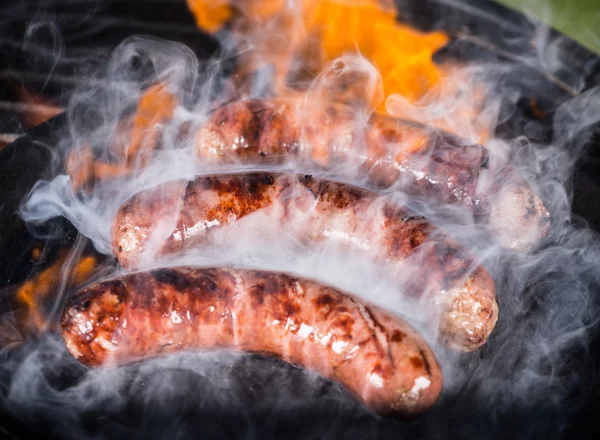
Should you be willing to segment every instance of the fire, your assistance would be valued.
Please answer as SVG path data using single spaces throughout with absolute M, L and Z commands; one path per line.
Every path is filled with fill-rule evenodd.
M 118 145 L 114 145 L 114 150 L 122 152 L 120 160 L 116 162 L 106 162 L 96 159 L 92 148 L 88 143 L 72 151 L 67 160 L 66 170 L 71 179 L 72 185 L 76 190 L 84 189 L 98 179 L 112 178 L 128 174 L 133 169 L 138 166 L 143 167 L 157 144 L 161 131 L 161 124 L 171 120 L 178 101 L 167 89 L 166 84 L 156 84 L 145 91 L 139 101 L 138 107 L 131 119 L 122 123 L 120 128 L 124 135 L 122 137 L 128 141 L 124 149 Z
M 176 98 L 169 92 L 164 84 L 158 84 L 151 87 L 144 93 L 139 102 L 138 108 L 132 119 L 131 141 L 127 150 L 127 155 L 128 163 L 139 160 L 141 155 L 148 156 L 144 154 L 150 152 L 155 146 L 160 134 L 160 124 L 165 122 L 171 119 L 177 103 Z
M 188 5 L 195 16 L 198 26 L 208 32 L 214 32 L 233 20 L 245 21 L 239 26 L 245 33 L 260 32 L 266 20 L 270 20 L 275 28 L 269 30 L 276 40 L 260 54 L 275 64 L 276 68 L 289 67 L 289 59 L 304 50 L 312 63 L 317 59 L 321 68 L 327 62 L 344 54 L 359 52 L 375 65 L 382 75 L 385 94 L 399 93 L 412 102 L 419 100 L 444 76 L 443 71 L 433 62 L 432 57 L 435 52 L 449 42 L 448 36 L 441 32 L 423 33 L 396 21 L 396 10 L 392 7 L 386 7 L 376 0 L 368 0 L 357 2 L 326 0 L 301 0 L 290 6 L 279 0 L 263 1 L 219 2 L 217 7 L 211 0 L 188 0 Z M 283 58 L 273 60 L 273 51 L 270 46 L 285 47 Z M 310 43 L 313 39 L 319 42 L 316 54 Z M 378 110 L 385 111 L 385 101 L 379 105 Z M 301 12 L 300 23 L 293 20 Z M 285 76 L 286 71 L 277 76 Z M 261 35 L 261 42 L 266 42 Z M 287 41 L 284 46 L 280 41 Z
M 437 66 L 432 59 L 434 53 L 448 43 L 448 36 L 440 32 L 424 33 L 397 22 L 395 7 L 373 0 L 350 2 L 327 0 L 299 0 L 294 4 L 280 0 L 256 1 L 228 1 L 188 0 L 188 5 L 201 29 L 214 33 L 229 23 L 238 31 L 247 34 L 257 49 L 243 55 L 237 78 L 243 78 L 267 64 L 275 68 L 274 88 L 279 97 L 296 98 L 302 93 L 286 85 L 290 70 L 299 57 L 312 66 L 316 75 L 328 62 L 344 54 L 359 53 L 366 57 L 381 74 L 384 98 L 392 98 L 392 105 L 385 99 L 378 98 L 374 106 L 378 112 L 389 112 L 395 116 L 415 119 L 457 133 L 456 127 L 445 118 L 425 120 L 399 106 L 393 97 L 400 96 L 409 104 L 419 103 L 443 80 L 451 74 L 451 68 Z M 136 113 L 122 122 L 113 150 L 117 152 L 117 161 L 107 162 L 96 158 L 91 145 L 85 144 L 71 153 L 67 161 L 67 171 L 76 190 L 88 190 L 97 179 L 107 179 L 129 174 L 138 167 L 143 168 L 158 144 L 162 124 L 171 120 L 178 101 L 163 83 L 151 87 L 141 96 Z M 477 122 L 479 115 L 477 104 L 482 98 L 474 95 L 473 103 L 462 104 L 453 110 L 458 117 Z M 474 128 L 476 140 L 486 140 L 489 131 L 487 121 L 483 121 Z M 363 83 L 356 81 L 343 86 L 348 88 L 347 94 L 360 93 Z M 448 97 L 458 92 L 444 82 L 444 92 Z M 403 154 L 414 152 L 425 142 L 413 142 L 414 150 Z M 459 132 L 460 136 L 472 134 Z
M 251 0 L 233 2 L 229 1 L 187 0 L 200 29 L 213 33 L 230 23 L 237 31 L 250 34 L 255 40 L 258 56 L 245 54 L 238 72 L 240 77 L 255 71 L 266 63 L 272 65 L 276 71 L 274 88 L 279 97 L 296 98 L 304 93 L 288 87 L 286 81 L 294 61 L 299 57 L 312 66 L 314 74 L 320 72 L 327 63 L 344 54 L 359 53 L 369 60 L 381 74 L 384 99 L 373 103 L 377 112 L 388 112 L 395 116 L 413 118 L 455 132 L 457 128 L 444 117 L 426 120 L 411 110 L 413 104 L 427 104 L 427 95 L 444 81 L 444 88 L 432 99 L 440 101 L 440 93 L 450 96 L 459 92 L 454 83 L 445 81 L 453 72 L 449 66 L 438 66 L 433 60 L 434 53 L 449 42 L 448 36 L 440 32 L 424 33 L 397 22 L 394 6 L 386 7 L 375 0 L 348 2 L 329 0 L 301 0 L 292 6 L 282 0 L 257 1 Z M 151 87 L 141 96 L 135 113 L 121 122 L 111 149 L 118 159 L 110 162 L 97 158 L 91 145 L 85 144 L 72 151 L 67 161 L 66 169 L 75 190 L 87 190 L 98 180 L 127 175 L 139 167 L 144 167 L 159 144 L 163 124 L 171 120 L 178 102 L 166 84 L 160 83 Z M 44 318 L 41 306 L 44 300 L 59 284 L 66 254 L 62 254 L 53 265 L 22 285 L 18 292 L 18 300 L 27 307 L 29 321 L 36 330 L 44 327 Z M 479 140 L 486 138 L 489 133 L 487 121 L 475 123 L 479 117 L 478 108 L 484 94 L 474 90 L 468 104 L 462 104 L 453 109 L 457 117 L 474 122 Z M 97 261 L 90 257 L 85 257 L 77 263 L 70 277 L 70 285 L 78 284 L 91 274 Z M 418 137 L 408 139 L 405 146 L 398 154 L 398 162 L 421 149 L 427 144 L 426 140 Z M 363 81 L 355 80 L 330 93 L 342 93 L 349 96 L 362 96 Z M 327 147 L 320 150 L 316 144 L 313 153 L 317 162 L 326 161 Z
M 43 301 L 56 290 L 59 286 L 63 272 L 65 262 L 67 258 L 67 252 L 64 250 L 53 264 L 35 276 L 25 282 L 18 288 L 16 296 L 18 302 L 25 306 L 25 319 L 22 321 L 24 326 L 39 331 L 44 329 L 46 322 L 43 310 Z M 90 277 L 96 266 L 97 262 L 95 258 L 91 256 L 85 256 L 76 263 L 70 275 L 68 282 L 68 286 L 75 286 L 80 284 Z M 39 249 L 35 248 L 32 253 L 32 258 L 36 259 L 39 258 Z
M 19 86 L 15 89 L 20 102 L 22 102 L 28 106 L 21 116 L 24 123 L 27 127 L 34 127 L 63 112 L 65 110 L 58 106 L 51 100 L 42 95 L 33 93 L 23 86 Z
M 371 62 L 379 71 L 382 77 L 385 94 L 399 93 L 412 102 L 418 100 L 440 80 L 442 73 L 432 60 L 433 53 L 448 43 L 448 37 L 441 32 L 423 33 L 396 22 L 396 14 L 395 10 L 381 8 L 376 2 L 372 1 L 350 4 L 327 1 L 319 1 L 312 16 L 308 22 L 308 29 L 318 35 L 321 45 L 324 61 L 329 61 L 343 54 L 357 50 Z M 383 102 L 378 110 L 384 110 Z
M 226 26 L 243 36 L 243 40 L 252 42 L 253 51 L 242 51 L 236 78 L 246 78 L 253 73 L 267 67 L 274 70 L 272 89 L 278 97 L 294 98 L 302 94 L 293 83 L 295 75 L 316 75 L 332 60 L 346 54 L 361 54 L 380 72 L 384 97 L 377 97 L 374 107 L 377 112 L 390 114 L 397 117 L 417 120 L 479 142 L 486 142 L 493 130 L 496 114 L 484 111 L 485 95 L 484 87 L 465 75 L 458 66 L 436 64 L 433 60 L 434 53 L 449 43 L 449 36 L 442 32 L 421 32 L 397 21 L 397 11 L 393 2 L 386 0 L 296 0 L 290 3 L 279 0 L 222 0 L 217 3 L 206 0 L 188 0 L 188 5 L 201 29 L 208 32 L 216 32 Z M 420 108 L 448 102 L 448 112 L 420 112 Z M 362 85 L 357 83 L 344 85 L 360 94 Z

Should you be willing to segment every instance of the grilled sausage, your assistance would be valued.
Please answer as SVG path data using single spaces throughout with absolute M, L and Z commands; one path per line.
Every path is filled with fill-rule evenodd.
M 288 362 L 301 365 L 342 383 L 371 409 L 380 414 L 393 413 L 405 415 L 421 412 L 434 404 L 442 388 L 442 373 L 433 352 L 419 335 L 401 319 L 326 286 L 278 273 L 225 269 L 176 268 L 134 274 L 93 285 L 83 290 L 70 300 L 61 320 L 62 334 L 69 352 L 82 363 L 92 366 L 121 363 L 180 350 L 223 348 L 273 354 Z
M 491 158 L 486 148 L 477 144 L 467 143 L 457 137 L 418 123 L 375 113 L 366 124 L 357 123 L 356 118 L 340 107 L 331 106 L 314 114 L 307 105 L 297 112 L 295 101 L 254 99 L 234 102 L 215 111 L 195 136 L 195 154 L 202 161 L 238 162 L 262 164 L 298 160 L 324 167 L 333 168 L 349 161 L 357 164 L 358 177 L 365 177 L 376 187 L 398 184 L 403 190 L 413 195 L 423 196 L 434 202 L 462 205 L 472 211 L 478 220 L 489 224 L 491 231 L 503 247 L 525 251 L 548 232 L 550 217 L 539 196 L 535 194 L 525 180 L 516 176 L 508 164 Z
M 403 282 L 404 291 L 413 296 L 420 296 L 430 303 L 426 310 L 432 322 L 439 322 L 442 337 L 458 349 L 469 351 L 479 348 L 493 330 L 498 315 L 494 282 L 485 269 L 476 265 L 459 244 L 435 229 L 430 222 L 391 205 L 375 194 L 349 185 L 291 174 L 251 173 L 197 178 L 191 182 L 174 181 L 137 194 L 123 205 L 117 213 L 112 232 L 114 251 L 120 263 L 127 268 L 139 267 L 148 255 L 152 261 L 158 255 L 175 254 L 184 250 L 221 241 L 222 236 L 215 233 L 227 225 L 258 217 L 257 221 L 251 223 L 251 233 L 257 235 L 262 230 L 271 235 L 288 234 L 300 242 L 314 245 L 325 240 L 336 242 L 389 267 Z

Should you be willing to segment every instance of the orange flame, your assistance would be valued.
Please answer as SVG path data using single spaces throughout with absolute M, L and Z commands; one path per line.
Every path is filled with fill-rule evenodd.
M 96 160 L 92 148 L 88 143 L 77 149 L 72 150 L 67 160 L 66 170 L 71 179 L 71 183 L 76 190 L 83 189 L 92 184 L 97 179 L 112 178 L 128 174 L 137 166 L 143 167 L 156 147 L 161 131 L 161 124 L 171 120 L 177 104 L 177 98 L 168 91 L 165 84 L 156 84 L 145 91 L 139 101 L 138 107 L 129 124 L 124 123 L 120 129 L 129 133 L 125 138 L 130 140 L 119 162 L 107 162 Z M 123 151 L 116 146 L 115 151 Z M 129 128 L 125 128 L 128 124 Z
M 300 27 L 289 17 L 298 15 L 297 10 L 285 9 L 285 2 L 280 0 L 258 1 L 218 2 L 218 13 L 210 14 L 217 8 L 211 0 L 188 0 L 189 8 L 195 16 L 198 26 L 208 32 L 213 32 L 223 27 L 226 23 L 243 16 L 245 23 L 239 26 L 245 32 L 253 32 L 253 24 L 257 27 L 256 32 L 265 47 L 261 54 L 279 70 L 289 68 L 291 58 L 303 50 L 310 39 L 318 39 L 317 54 L 312 46 L 307 55 L 313 63 L 317 58 L 321 67 L 327 62 L 344 54 L 359 52 L 378 68 L 382 77 L 385 94 L 399 93 L 411 101 L 417 101 L 443 77 L 443 72 L 432 60 L 432 55 L 448 42 L 448 36 L 441 32 L 424 33 L 397 22 L 395 9 L 382 7 L 381 1 L 365 0 L 357 2 L 326 0 L 302 0 L 294 7 L 302 13 Z M 268 19 L 272 19 L 274 28 L 269 30 L 277 41 L 269 42 L 267 37 L 262 37 L 262 23 Z M 383 112 L 386 104 L 382 102 L 378 109 Z M 284 77 L 287 72 L 279 72 L 279 77 Z M 279 54 L 282 47 L 285 53 Z
M 473 84 L 472 78 L 466 78 L 459 69 L 449 65 L 439 66 L 433 60 L 433 54 L 449 42 L 449 37 L 443 32 L 421 32 L 397 21 L 397 12 L 393 2 L 386 0 L 297 0 L 291 4 L 280 0 L 221 0 L 217 3 L 206 0 L 188 0 L 188 4 L 200 28 L 208 32 L 213 32 L 227 26 L 244 35 L 252 42 L 254 50 L 242 52 L 237 77 L 242 78 L 268 64 L 275 70 L 273 89 L 279 97 L 297 97 L 301 93 L 288 87 L 287 82 L 293 66 L 306 65 L 305 72 L 315 75 L 324 69 L 326 63 L 342 55 L 359 53 L 374 65 L 381 75 L 384 99 L 378 102 L 376 111 L 403 118 L 414 119 L 480 142 L 486 141 L 493 130 L 496 114 L 484 112 L 484 88 Z M 419 107 L 431 104 L 448 103 L 448 112 L 432 118 L 429 114 L 419 116 Z M 401 96 L 405 103 L 418 106 L 413 109 L 399 106 L 397 100 L 390 110 L 388 98 L 395 95 Z M 357 83 L 344 85 L 358 93 L 363 85 Z M 468 97 L 456 85 L 468 83 Z M 218 6 L 220 13 L 212 13 Z
M 62 252 L 54 263 L 43 271 L 25 282 L 18 288 L 16 296 L 18 302 L 25 306 L 25 318 L 22 322 L 24 327 L 39 331 L 44 329 L 46 322 L 43 310 L 43 301 L 53 292 L 57 289 L 60 283 L 64 265 L 67 257 L 67 252 Z M 91 256 L 85 256 L 76 263 L 70 275 L 68 282 L 68 286 L 75 286 L 80 284 L 90 277 L 97 264 L 96 259 Z M 32 254 L 32 258 L 36 259 L 36 254 L 39 254 L 39 249 L 35 248 Z
M 145 149 L 148 154 L 155 146 L 160 134 L 160 124 L 165 122 L 171 119 L 177 104 L 176 98 L 169 92 L 164 84 L 158 84 L 149 88 L 142 96 L 139 102 L 137 110 L 133 118 L 130 144 L 127 150 L 127 158 L 129 162 L 140 159 L 140 153 Z
M 214 33 L 221 29 L 226 22 L 229 21 L 232 16 L 232 10 L 227 2 L 217 1 L 208 2 L 204 1 L 188 0 L 187 3 L 189 8 L 195 16 L 197 25 L 200 28 L 210 33 Z
M 441 32 L 424 33 L 397 22 L 395 9 L 383 7 L 377 0 L 363 0 L 356 2 L 337 0 L 298 0 L 302 14 L 290 9 L 285 0 L 186 0 L 200 28 L 212 34 L 231 22 L 235 30 L 261 36 L 258 42 L 259 58 L 246 57 L 237 74 L 251 72 L 265 62 L 273 65 L 276 71 L 275 90 L 280 96 L 297 97 L 298 93 L 286 87 L 286 79 L 295 58 L 299 57 L 312 66 L 314 73 L 321 71 L 327 62 L 347 53 L 360 53 L 376 67 L 381 75 L 385 98 L 398 93 L 404 101 L 392 100 L 392 106 L 384 99 L 375 110 L 382 112 L 389 111 L 395 116 L 422 119 L 410 106 L 419 103 L 443 81 L 442 98 L 458 93 L 454 84 L 445 82 L 454 72 L 450 66 L 440 67 L 433 62 L 433 54 L 449 42 L 448 36 Z M 158 145 L 164 123 L 172 120 L 178 101 L 165 84 L 159 83 L 149 88 L 140 98 L 136 112 L 121 122 L 112 148 L 119 160 L 109 162 L 96 158 L 92 146 L 86 143 L 71 152 L 67 161 L 66 169 L 75 190 L 88 190 L 95 181 L 129 174 L 138 167 L 144 167 Z M 46 326 L 43 303 L 59 286 L 68 254 L 65 250 L 51 266 L 18 287 L 17 299 L 25 308 L 25 326 L 40 331 Z M 453 110 L 458 119 L 471 121 L 481 141 L 490 134 L 490 124 L 477 112 L 484 98 L 483 90 L 470 90 L 470 99 L 462 100 Z M 75 265 L 67 282 L 70 287 L 80 284 L 92 274 L 97 264 L 94 257 L 81 258 Z M 397 157 L 398 163 L 423 148 L 428 140 L 416 133 L 406 133 L 404 145 Z M 456 127 L 443 117 L 422 121 L 456 133 Z M 316 143 L 313 153 L 318 163 L 327 161 L 328 148 Z M 30 124 L 34 125 L 63 110 L 50 106 L 47 114 L 30 117 Z M 347 94 L 360 96 L 361 81 L 347 84 Z M 21 97 L 29 102 L 46 104 L 32 96 L 23 89 Z M 32 259 L 37 260 L 41 255 L 40 249 L 33 249 Z M 543 117 L 543 112 L 537 111 L 538 116 Z
M 419 99 L 438 82 L 442 75 L 441 71 L 432 60 L 433 54 L 448 42 L 448 37 L 440 32 L 422 33 L 396 21 L 396 10 L 384 9 L 375 1 L 368 1 L 355 4 L 348 4 L 327 0 L 318 2 L 313 14 L 307 21 L 309 32 L 314 32 L 318 34 L 325 62 L 329 61 L 345 53 L 358 51 L 370 61 L 379 71 L 382 77 L 385 94 L 399 93 L 412 102 Z M 378 109 L 384 110 L 384 102 Z
M 135 113 L 121 128 L 129 132 L 126 137 L 129 141 L 119 162 L 111 163 L 96 160 L 92 148 L 88 143 L 72 151 L 67 159 L 66 170 L 71 179 L 72 185 L 77 189 L 82 189 L 91 184 L 97 179 L 116 177 L 129 173 L 135 166 L 143 166 L 156 145 L 161 132 L 160 124 L 171 119 L 177 103 L 175 97 L 169 92 L 164 84 L 158 84 L 151 87 L 142 95 Z M 17 290 L 16 298 L 25 308 L 25 316 L 22 322 L 24 327 L 39 331 L 43 330 L 46 324 L 43 308 L 44 300 L 56 290 L 60 283 L 68 252 L 63 251 L 52 265 L 22 284 Z M 68 281 L 68 286 L 76 286 L 86 280 L 93 272 L 97 263 L 95 257 L 87 256 L 82 258 L 75 264 Z M 31 258 L 36 262 L 42 254 L 40 248 L 33 248 Z M 114 150 L 119 151 L 118 145 Z
M 401 96 L 407 106 L 392 99 L 392 106 L 385 98 L 378 105 L 376 111 L 383 112 L 388 111 L 394 116 L 418 120 L 478 141 L 485 141 L 490 133 L 493 119 L 481 114 L 481 106 L 485 94 L 476 88 L 470 91 L 470 98 L 453 100 L 460 92 L 453 82 L 444 81 L 444 86 L 432 100 L 437 103 L 443 100 L 452 102 L 454 118 L 448 118 L 444 115 L 434 118 L 420 116 L 410 105 L 428 104 L 429 95 L 438 84 L 456 74 L 450 66 L 440 67 L 433 62 L 433 54 L 449 42 L 448 36 L 441 32 L 423 33 L 396 21 L 396 10 L 391 4 L 387 7 L 377 0 L 346 1 L 332 0 L 297 0 L 297 4 L 291 7 L 284 0 L 219 0 L 215 2 L 206 0 L 188 0 L 188 6 L 195 16 L 198 26 L 209 32 L 215 32 L 230 22 L 237 31 L 250 34 L 258 49 L 244 55 L 237 75 L 242 77 L 267 62 L 276 68 L 275 89 L 281 97 L 296 98 L 300 93 L 284 86 L 294 57 L 302 56 L 307 61 L 318 64 L 315 73 L 322 70 L 326 63 L 344 54 L 358 52 L 367 58 L 381 74 L 384 97 Z M 128 139 L 122 147 L 118 139 L 112 149 L 121 156 L 117 161 L 107 162 L 96 158 L 91 146 L 86 144 L 72 152 L 67 162 L 67 170 L 75 189 L 87 189 L 98 179 L 112 178 L 129 174 L 137 167 L 144 167 L 156 147 L 162 130 L 161 125 L 171 119 L 178 103 L 165 84 L 160 83 L 149 88 L 141 97 L 135 115 L 121 123 L 119 139 Z M 354 81 L 344 85 L 347 95 L 360 94 L 361 81 Z M 403 151 L 403 156 L 415 153 L 427 143 L 415 141 L 409 151 Z M 453 120 L 470 121 L 468 129 L 464 130 L 456 126 Z
M 64 109 L 56 105 L 49 99 L 42 95 L 33 93 L 23 86 L 19 86 L 17 89 L 17 95 L 20 101 L 28 105 L 27 109 L 23 113 L 21 117 L 25 125 L 29 127 L 34 127 L 63 112 Z

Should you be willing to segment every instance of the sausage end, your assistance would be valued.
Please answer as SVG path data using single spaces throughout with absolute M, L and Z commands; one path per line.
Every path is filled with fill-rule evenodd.
M 70 299 L 66 307 L 61 320 L 61 331 L 68 351 L 79 361 L 86 365 L 97 366 L 105 363 L 111 352 L 117 349 L 119 344 L 118 337 L 119 329 L 127 323 L 122 319 L 127 297 L 127 286 L 121 281 L 115 280 L 94 285 L 84 290 L 76 296 Z
M 539 196 L 533 192 L 526 183 L 518 185 L 512 185 L 502 190 L 492 205 L 490 217 L 490 225 L 492 233 L 503 247 L 513 249 L 517 251 L 525 251 L 531 248 L 543 237 L 548 233 L 550 226 L 550 215 Z
M 495 326 L 498 318 L 498 305 L 495 298 L 495 287 L 493 279 L 484 269 L 480 268 L 467 278 L 463 285 L 452 289 L 446 297 L 443 309 L 444 317 L 441 323 L 441 333 L 449 346 L 460 351 L 469 352 L 477 349 L 484 345 Z

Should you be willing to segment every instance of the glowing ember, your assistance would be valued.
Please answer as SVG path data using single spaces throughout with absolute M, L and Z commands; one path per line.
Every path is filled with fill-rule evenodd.
M 230 6 L 225 2 L 217 1 L 215 2 L 191 0 L 187 0 L 188 6 L 195 16 L 198 27 L 212 33 L 220 30 L 225 23 L 231 18 L 232 14 Z
M 67 258 L 67 252 L 62 252 L 54 263 L 43 271 L 25 282 L 18 289 L 16 297 L 18 301 L 26 307 L 26 315 L 22 323 L 24 327 L 28 327 L 38 331 L 43 330 L 46 324 L 43 309 L 43 301 L 59 287 L 63 273 L 64 265 Z M 78 261 L 73 268 L 68 281 L 68 286 L 75 286 L 84 282 L 93 272 L 97 263 L 95 258 L 90 256 L 85 256 Z M 35 247 L 32 253 L 32 259 L 38 259 L 40 250 Z
M 70 154 L 67 161 L 66 169 L 75 190 L 83 189 L 97 179 L 113 178 L 127 174 L 137 166 L 143 166 L 150 157 L 157 144 L 161 131 L 161 124 L 170 120 L 177 104 L 176 98 L 169 92 L 164 84 L 156 84 L 148 89 L 140 99 L 138 107 L 129 124 L 129 128 L 121 128 L 128 133 L 125 138 L 129 139 L 129 143 L 124 149 L 114 148 L 118 151 L 125 151 L 120 161 L 108 163 L 96 159 L 90 145 L 86 144 L 78 149 L 74 149 Z
M 35 94 L 22 86 L 16 88 L 17 95 L 20 101 L 27 104 L 27 108 L 22 115 L 23 123 L 29 127 L 34 127 L 63 112 L 64 109 L 56 105 L 49 99 L 39 94 Z
M 166 86 L 162 84 L 158 84 L 149 88 L 141 98 L 139 102 L 138 108 L 132 120 L 131 141 L 127 153 L 128 162 L 130 163 L 143 157 L 147 157 L 146 153 L 150 153 L 155 146 L 160 132 L 160 124 L 171 119 L 175 108 L 177 104 L 175 97 L 167 91 Z

